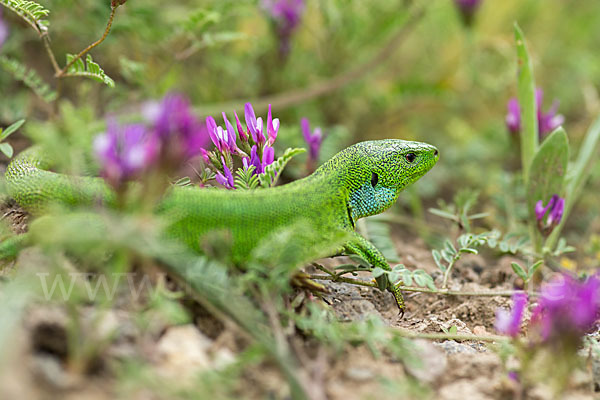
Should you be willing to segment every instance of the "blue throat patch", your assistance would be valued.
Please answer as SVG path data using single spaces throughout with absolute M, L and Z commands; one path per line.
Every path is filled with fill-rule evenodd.
M 377 214 L 388 208 L 396 200 L 396 195 L 394 190 L 377 185 L 374 187 L 367 181 L 365 184 L 355 191 L 351 193 L 349 201 L 353 222 L 360 218 L 371 215 Z

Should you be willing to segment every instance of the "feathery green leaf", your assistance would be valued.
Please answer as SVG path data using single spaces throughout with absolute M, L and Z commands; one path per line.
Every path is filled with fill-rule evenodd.
M 99 82 L 103 83 L 112 88 L 114 88 L 115 84 L 114 80 L 110 78 L 98 64 L 94 62 L 90 54 L 88 54 L 85 62 L 80 58 L 76 60 L 74 64 L 69 67 L 66 74 L 63 76 L 77 76 L 90 78 Z M 68 65 L 75 57 L 75 55 L 67 54 L 65 59 Z
M 8 72 L 16 79 L 23 82 L 28 87 L 38 96 L 47 103 L 53 102 L 57 97 L 57 93 L 45 82 L 42 79 L 35 70 L 29 69 L 18 61 L 16 60 L 2 55 L 0 58 L 0 67 Z

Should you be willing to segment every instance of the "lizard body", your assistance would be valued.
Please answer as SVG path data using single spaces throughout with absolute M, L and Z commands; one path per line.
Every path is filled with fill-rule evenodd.
M 314 234 L 303 246 L 311 246 L 327 239 L 341 230 L 349 233 L 352 239 L 345 245 L 345 250 L 360 256 L 373 265 L 390 271 L 389 264 L 376 247 L 353 230 L 357 219 L 383 212 L 395 202 L 401 190 L 424 175 L 439 159 L 437 148 L 424 143 L 390 139 L 357 143 L 339 152 L 309 176 L 286 185 L 260 190 L 224 190 L 213 188 L 172 188 L 156 210 L 168 220 L 167 235 L 199 251 L 202 237 L 214 230 L 230 230 L 233 241 L 232 259 L 242 262 L 262 239 L 277 230 L 302 219 L 309 223 Z M 44 170 L 48 167 L 36 152 L 25 152 L 13 160 L 5 173 L 10 195 L 23 207 L 30 210 L 37 210 L 49 201 L 71 205 L 98 203 L 99 198 L 108 205 L 114 202 L 114 194 L 100 178 L 72 177 Z M 399 306 L 404 306 L 398 291 L 396 296 Z

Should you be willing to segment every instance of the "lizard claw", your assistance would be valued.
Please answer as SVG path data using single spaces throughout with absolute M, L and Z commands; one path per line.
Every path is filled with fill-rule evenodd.
M 398 319 L 399 317 L 399 319 L 403 319 L 405 312 L 406 311 L 402 308 L 403 309 L 399 309 Z

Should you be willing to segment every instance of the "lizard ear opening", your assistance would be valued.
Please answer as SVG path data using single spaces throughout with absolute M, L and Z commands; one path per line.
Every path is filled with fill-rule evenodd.
M 372 187 L 375 187 L 378 182 L 378 175 L 374 172 L 373 171 L 371 178 L 371 183 Z

